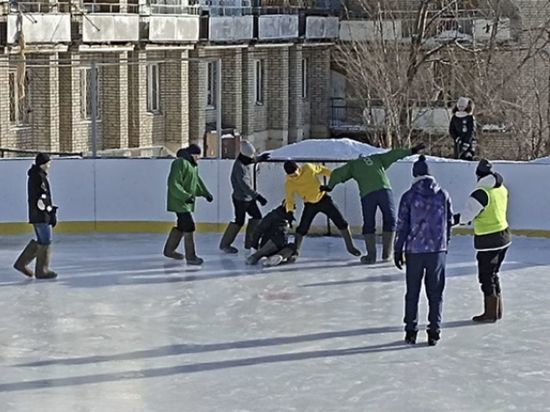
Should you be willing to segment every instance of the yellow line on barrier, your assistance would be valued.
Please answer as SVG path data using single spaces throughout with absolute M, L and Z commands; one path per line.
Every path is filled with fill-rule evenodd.
M 99 221 L 95 222 L 79 221 L 61 222 L 55 227 L 55 233 L 74 234 L 97 233 L 166 233 L 174 226 L 174 222 L 152 221 Z M 13 223 L 0 223 L 0 235 L 6 236 L 11 235 L 17 235 L 33 233 L 32 225 L 22 222 L 15 222 Z M 226 227 L 226 223 L 197 223 L 197 232 L 204 233 L 220 233 L 224 231 Z M 550 238 L 550 231 L 544 230 L 526 230 L 520 229 L 512 231 L 514 235 L 532 237 Z M 453 235 L 472 235 L 474 230 L 467 228 L 453 228 Z M 326 233 L 326 227 L 324 226 L 312 227 L 309 233 L 313 235 L 321 235 Z M 355 226 L 351 228 L 352 233 L 357 234 L 361 233 L 361 227 Z

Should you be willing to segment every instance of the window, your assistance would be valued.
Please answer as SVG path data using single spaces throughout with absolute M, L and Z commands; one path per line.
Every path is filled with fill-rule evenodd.
M 255 74 L 255 102 L 259 105 L 263 104 L 264 100 L 264 60 L 255 60 L 255 68 L 254 72 Z
M 91 68 L 87 68 L 80 71 L 80 87 L 81 115 L 82 119 L 86 119 L 90 120 L 92 117 L 92 72 Z M 96 108 L 96 119 L 100 118 L 100 106 L 99 91 L 100 89 L 99 84 L 100 78 L 99 73 L 99 69 L 96 69 L 96 82 L 95 86 Z
M 28 95 L 28 82 L 26 78 L 22 79 L 21 80 L 23 84 L 18 84 L 17 72 L 9 72 L 9 108 L 10 122 L 12 125 L 19 126 L 28 125 L 29 121 L 30 105 Z
M 308 97 L 308 60 L 304 58 L 303 60 L 302 58 L 302 88 L 301 95 L 302 93 L 302 98 L 305 99 Z
M 160 113 L 160 79 L 159 64 L 147 64 L 147 111 L 151 113 Z
M 217 72 L 218 62 L 214 61 L 210 61 L 208 64 L 208 70 L 207 77 L 208 75 L 207 84 L 207 107 L 212 109 L 216 108 L 217 92 L 217 78 L 218 74 Z

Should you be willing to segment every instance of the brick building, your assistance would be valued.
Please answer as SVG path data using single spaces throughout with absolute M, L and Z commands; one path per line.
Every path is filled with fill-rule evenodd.
M 328 136 L 329 89 L 331 48 L 338 35 L 338 18 L 333 16 L 337 8 L 322 3 L 295 4 L 258 1 L 253 4 L 246 1 L 189 3 L 185 0 L 106 0 L 99 2 L 84 0 L 78 3 L 48 0 L 5 3 L 0 6 L 0 131 L 0 148 L 73 152 L 89 152 L 92 148 L 92 123 L 96 124 L 97 150 L 103 150 L 161 146 L 172 152 L 191 142 L 207 145 L 210 153 L 217 153 L 217 135 L 211 135 L 219 129 L 228 134 L 238 134 L 253 141 L 261 149 L 277 147 L 303 138 Z

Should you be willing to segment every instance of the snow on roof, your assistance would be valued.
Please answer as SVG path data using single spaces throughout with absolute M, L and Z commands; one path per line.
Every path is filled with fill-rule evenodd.
M 270 151 L 271 156 L 271 160 L 280 161 L 292 159 L 299 161 L 346 161 L 355 159 L 361 156 L 368 156 L 373 154 L 386 152 L 389 149 L 379 148 L 347 138 L 341 138 L 339 139 L 311 139 L 292 144 Z M 465 162 L 460 160 L 442 158 L 430 156 L 426 156 L 427 160 L 431 161 Z M 416 160 L 417 156 L 412 156 L 405 159 L 410 160 Z

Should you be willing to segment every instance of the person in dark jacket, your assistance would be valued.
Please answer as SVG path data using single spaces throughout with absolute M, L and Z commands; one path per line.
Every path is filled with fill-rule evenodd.
M 503 307 L 499 271 L 508 249 L 512 242 L 512 238 L 507 219 L 508 197 L 508 191 L 504 185 L 504 179 L 500 174 L 493 171 L 493 166 L 487 159 L 481 159 L 476 168 L 476 174 L 478 181 L 476 187 L 469 197 L 464 211 L 460 214 L 455 215 L 454 222 L 463 225 L 473 222 L 474 232 L 474 247 L 477 252 L 476 258 L 478 265 L 478 278 L 484 298 L 484 310 L 483 314 L 475 316 L 471 319 L 476 322 L 495 322 L 502 318 Z
M 212 202 L 213 198 L 198 173 L 198 163 L 201 153 L 201 148 L 194 143 L 186 148 L 177 151 L 177 159 L 172 162 L 167 184 L 167 210 L 176 213 L 177 219 L 177 226 L 172 228 L 166 241 L 163 252 L 164 256 L 175 259 L 182 260 L 184 255 L 176 251 L 183 236 L 184 242 L 185 258 L 189 265 L 201 265 L 204 260 L 196 255 L 194 239 L 195 225 L 192 214 L 195 208 L 196 197 L 204 197 L 208 202 Z
M 48 178 L 48 173 L 51 166 L 51 161 L 49 156 L 44 153 L 40 153 L 36 156 L 34 165 L 28 170 L 28 203 L 29 221 L 33 226 L 37 239 L 29 242 L 14 264 L 14 268 L 28 277 L 33 277 L 33 275 L 38 279 L 52 279 L 57 277 L 56 273 L 49 269 L 51 258 L 52 227 L 55 227 L 57 223 L 57 207 L 53 205 L 52 195 Z M 35 274 L 28 266 L 36 257 Z
M 418 323 L 418 303 L 423 277 L 429 305 L 428 344 L 432 346 L 440 339 L 443 289 L 445 285 L 445 271 L 447 247 L 450 239 L 453 217 L 451 201 L 446 191 L 440 188 L 434 178 L 430 174 L 428 165 L 424 156 L 420 156 L 413 166 L 413 172 L 414 180 L 411 188 L 403 194 L 400 202 L 398 215 L 397 232 L 394 249 L 394 261 L 397 268 L 401 269 L 404 262 L 404 253 L 406 265 L 406 285 L 405 308 L 405 341 L 410 344 L 416 343 Z
M 269 258 L 263 263 L 267 266 L 275 266 L 285 261 L 292 261 L 292 258 L 296 251 L 295 245 L 288 242 L 288 232 L 294 218 L 292 212 L 287 212 L 284 201 L 283 204 L 274 209 L 265 216 L 255 230 L 252 237 L 252 245 L 257 251 L 247 258 L 246 263 L 250 265 L 256 264 L 261 258 L 265 257 Z
M 465 97 L 460 97 L 453 109 L 453 115 L 450 122 L 449 129 L 450 136 L 453 139 L 454 145 L 455 158 L 465 160 L 474 160 L 476 145 L 475 132 L 476 126 L 475 119 L 473 115 L 473 102 L 469 99 Z
M 235 218 L 234 222 L 230 222 L 225 231 L 220 242 L 219 248 L 226 253 L 233 254 L 238 253 L 238 249 L 231 245 L 245 223 L 246 215 L 250 216 L 247 226 L 245 238 L 245 249 L 250 253 L 252 234 L 262 218 L 262 214 L 256 203 L 260 203 L 263 207 L 267 204 L 267 200 L 253 188 L 253 169 L 256 162 L 264 161 L 269 159 L 269 154 L 263 154 L 257 158 L 255 148 L 250 142 L 242 140 L 240 144 L 240 153 L 238 157 L 234 162 L 231 174 L 231 184 L 233 189 L 232 198 L 235 214 Z

